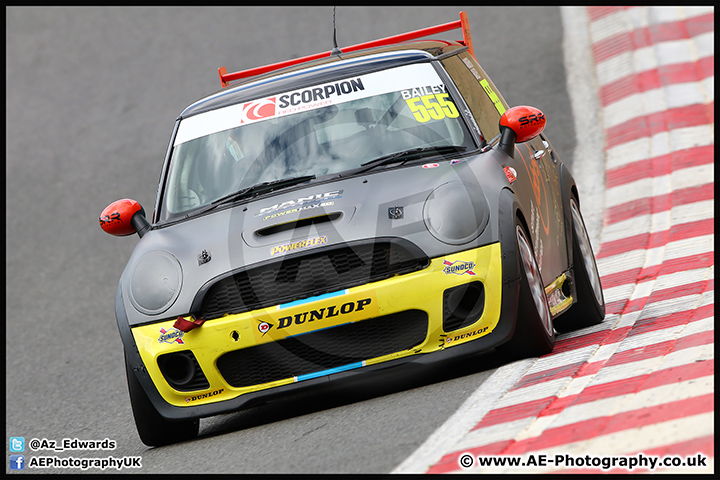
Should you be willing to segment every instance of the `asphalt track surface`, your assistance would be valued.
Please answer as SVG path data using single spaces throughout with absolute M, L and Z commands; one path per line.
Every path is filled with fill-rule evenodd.
M 138 237 L 114 238 L 102 233 L 96 221 L 104 206 L 119 198 L 133 198 L 152 211 L 161 166 L 175 117 L 191 102 L 220 88 L 217 67 L 239 70 L 331 49 L 332 45 L 332 8 L 36 8 L 6 8 L 6 215 L 6 436 L 56 440 L 109 438 L 118 444 L 113 451 L 24 452 L 27 458 L 42 455 L 64 458 L 142 456 L 142 473 L 389 473 L 423 443 L 501 363 L 492 354 L 434 369 L 403 371 L 371 378 L 342 389 L 294 398 L 246 411 L 204 420 L 197 441 L 148 450 L 136 435 L 126 387 L 121 344 L 114 317 L 113 300 L 119 276 Z M 548 118 L 547 133 L 566 162 L 572 162 L 575 138 L 562 55 L 562 27 L 559 8 L 360 8 L 342 7 L 337 10 L 338 42 L 341 47 L 457 19 L 459 10 L 468 10 L 477 57 L 511 105 L 529 104 L 542 109 Z M 92 470 L 49 468 L 41 473 L 99 473 Z M 455 40 L 459 31 L 436 36 Z

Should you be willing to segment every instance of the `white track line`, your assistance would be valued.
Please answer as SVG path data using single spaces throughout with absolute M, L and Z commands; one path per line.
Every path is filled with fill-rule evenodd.
M 476 390 L 441 427 L 432 434 L 428 438 L 423 444 L 391 473 L 424 473 L 434 464 L 441 459 L 444 453 L 451 450 L 458 438 L 462 438 L 495 404 L 526 372 L 529 367 L 534 363 L 535 359 L 525 359 L 501 367 Z

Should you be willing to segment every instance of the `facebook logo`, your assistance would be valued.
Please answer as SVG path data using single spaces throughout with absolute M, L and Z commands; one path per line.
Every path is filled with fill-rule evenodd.
M 11 452 L 23 452 L 25 448 L 25 441 L 24 437 L 10 437 L 10 443 L 9 447 Z
M 10 469 L 13 470 L 23 470 L 24 468 L 24 455 L 11 455 L 10 458 Z

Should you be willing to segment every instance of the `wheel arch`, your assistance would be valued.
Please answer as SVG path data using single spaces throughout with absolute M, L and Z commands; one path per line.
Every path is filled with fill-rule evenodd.
M 501 242 L 503 277 L 502 322 L 505 335 L 503 342 L 498 344 L 498 350 L 511 358 L 523 358 L 527 356 L 524 352 L 535 352 L 538 356 L 550 352 L 554 343 L 554 332 L 550 334 L 548 341 L 535 341 L 537 330 L 532 320 L 528 318 L 529 307 L 521 302 L 522 295 L 529 295 L 528 279 L 523 279 L 525 274 L 522 267 L 516 229 L 516 225 L 520 225 L 524 230 L 524 236 L 530 248 L 534 260 L 532 241 L 526 215 L 516 195 L 510 189 L 506 188 L 501 191 L 498 205 L 500 238 Z M 543 331 L 548 330 L 543 327 Z
M 517 197 L 513 191 L 508 188 L 504 188 L 500 193 L 498 205 L 499 219 L 499 230 L 503 261 L 503 284 L 520 279 L 520 272 L 515 243 L 514 221 L 516 217 L 526 231 L 531 248 L 534 250 L 533 242 L 530 234 L 529 223 Z M 570 204 L 568 199 L 568 210 Z

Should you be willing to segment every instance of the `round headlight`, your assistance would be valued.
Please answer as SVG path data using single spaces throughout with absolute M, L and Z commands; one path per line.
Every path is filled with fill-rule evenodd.
M 478 237 L 484 230 L 489 220 L 489 207 L 487 201 L 479 187 L 458 181 L 454 181 L 442 185 L 434 190 L 425 202 L 423 209 L 423 216 L 426 227 L 434 237 L 443 242 L 454 245 L 460 245 L 471 241 Z
M 140 257 L 131 274 L 130 279 L 129 297 L 132 304 L 138 311 L 150 315 L 160 314 L 168 309 L 178 297 L 182 284 L 182 270 L 179 261 L 172 255 L 163 251 L 156 251 L 147 253 Z

